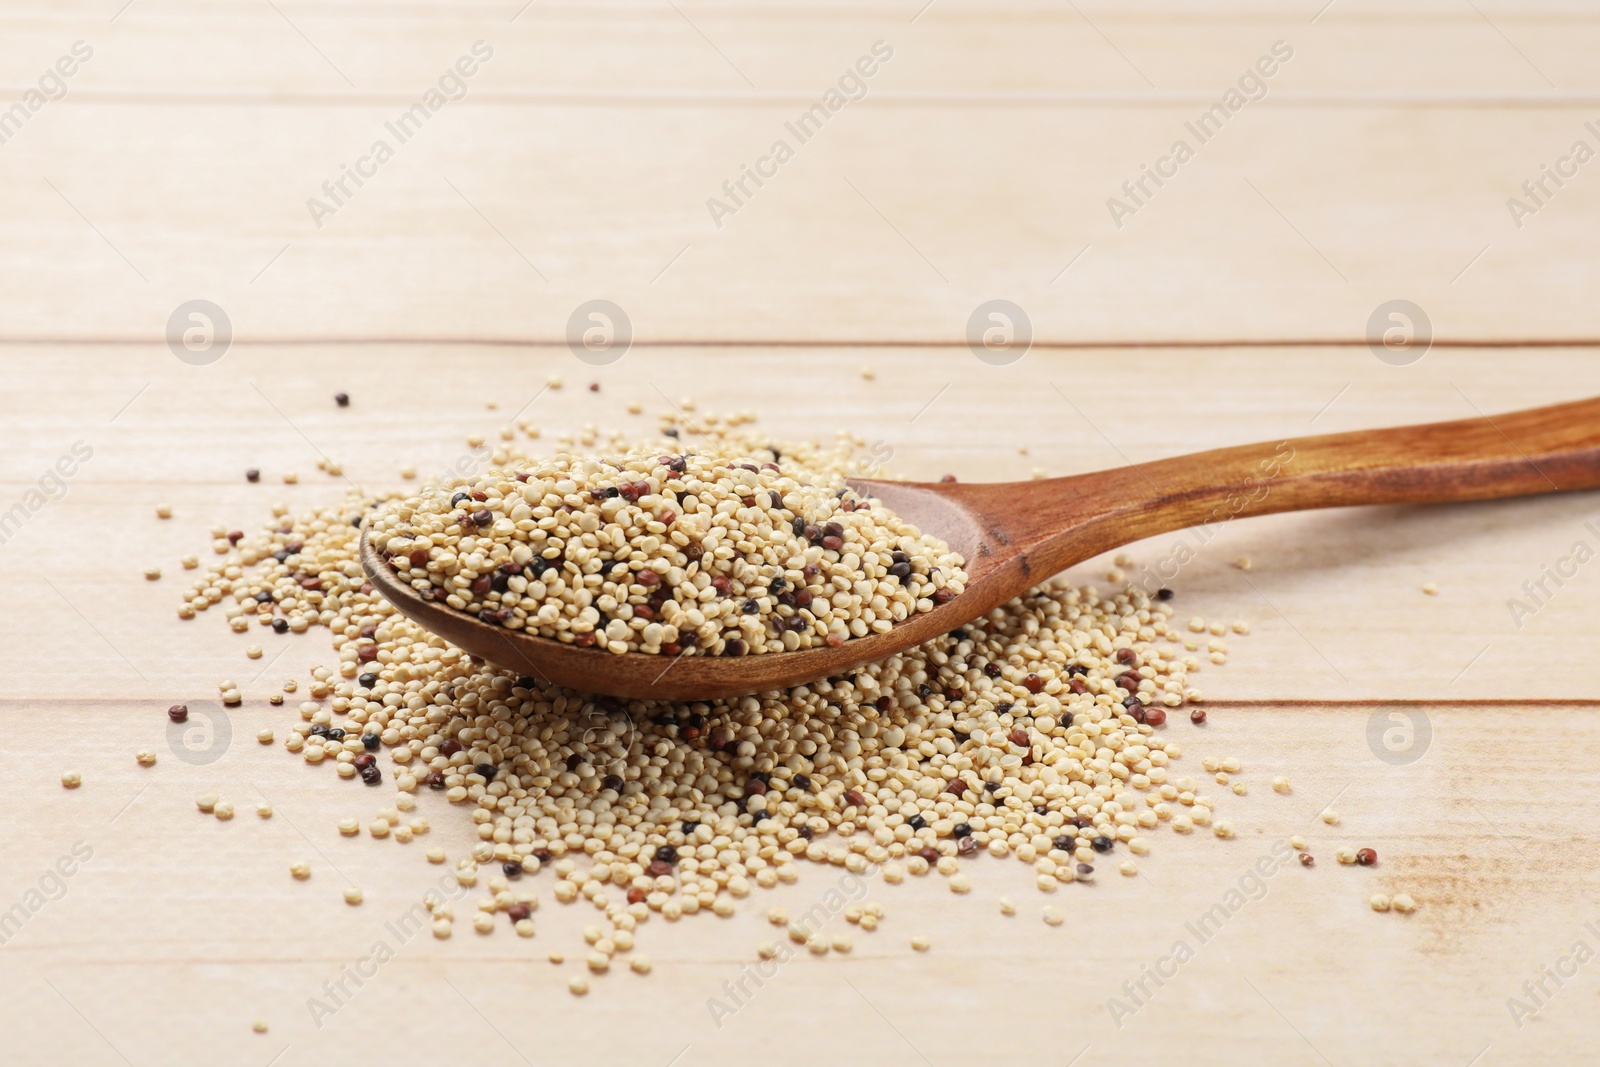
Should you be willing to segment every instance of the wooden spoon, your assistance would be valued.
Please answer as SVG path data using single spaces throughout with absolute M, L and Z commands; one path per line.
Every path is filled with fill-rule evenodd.
M 422 597 L 396 576 L 362 536 L 361 561 L 373 584 L 402 614 L 481 659 L 576 690 L 627 698 L 684 701 L 776 690 L 851 671 L 959 627 L 1076 563 L 1146 537 L 1251 515 L 1350 505 L 1451 502 L 1557 492 L 1600 487 L 1600 398 L 1491 417 L 1233 447 L 1089 474 L 1030 482 L 925 484 L 851 480 L 857 493 L 874 497 L 925 532 L 940 537 L 967 560 L 965 593 L 884 633 L 848 641 L 841 647 L 734 657 L 599 652 L 495 626 Z

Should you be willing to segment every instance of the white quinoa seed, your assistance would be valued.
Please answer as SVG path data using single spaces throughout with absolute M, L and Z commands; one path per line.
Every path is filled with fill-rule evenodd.
M 157 761 L 157 752 L 152 749 L 146 748 L 138 750 L 135 754 L 136 760 L 140 766 L 148 767 L 154 765 Z
M 257 803 L 256 812 L 260 818 L 270 818 L 274 813 L 274 809 L 270 804 L 264 801 Z
M 1337 825 L 1340 821 L 1339 813 L 1331 807 L 1326 809 L 1321 813 L 1320 817 L 1323 822 L 1328 825 Z
M 1003 896 L 998 899 L 999 912 L 1005 916 L 1014 916 L 1016 912 L 1015 904 L 1007 897 Z
M 1391 909 L 1392 901 L 1388 895 L 1381 893 L 1375 893 L 1370 896 L 1368 902 L 1371 909 L 1378 912 L 1385 912 Z
M 697 449 L 679 457 L 651 447 L 597 461 L 562 454 L 552 461 L 445 485 L 376 512 L 367 535 L 403 580 L 459 610 L 516 630 L 605 650 L 677 655 L 780 652 L 822 646 L 881 631 L 965 588 L 961 559 L 941 543 L 923 536 L 874 501 L 856 499 L 836 473 L 818 482 L 802 469 L 783 470 L 765 458 Z
M 646 955 L 641 954 L 631 957 L 629 963 L 630 968 L 635 974 L 646 975 L 650 973 L 652 969 L 652 960 Z
M 258 1034 L 263 1034 L 267 1033 L 269 1029 L 269 1025 L 267 1021 L 263 1019 L 257 1019 L 252 1024 L 252 1031 Z
M 231 820 L 234 814 L 234 807 L 232 803 L 226 800 L 222 800 L 217 802 L 213 809 L 213 814 L 217 819 L 225 821 Z
M 1400 893 L 1393 896 L 1391 903 L 1394 910 L 1401 913 L 1408 914 L 1415 911 L 1419 906 L 1412 896 L 1406 893 Z
M 569 978 L 568 983 L 568 989 L 570 993 L 576 996 L 582 996 L 587 994 L 590 990 L 590 984 L 588 978 L 581 974 L 576 974 Z
M 158 518 L 163 519 L 170 519 L 173 514 L 173 510 L 170 505 L 162 504 L 155 507 L 155 512 Z
M 1042 916 L 1043 920 L 1047 925 L 1058 926 L 1064 922 L 1064 917 L 1060 910 L 1055 907 L 1047 904 L 1042 910 Z
M 911 938 L 910 943 L 913 950 L 920 952 L 928 951 L 931 946 L 931 942 L 927 936 L 923 935 L 916 935 Z
M 311 868 L 308 862 L 304 861 L 299 861 L 291 865 L 290 870 L 293 877 L 297 880 L 307 880 L 311 875 Z
M 431 925 L 433 936 L 437 939 L 443 940 L 451 937 L 453 933 L 453 924 L 449 919 L 443 918 L 435 918 Z
M 152 566 L 144 569 L 144 577 L 148 580 L 152 581 L 160 579 L 162 575 L 160 568 Z
M 357 887 L 351 886 L 345 888 L 343 892 L 343 900 L 349 905 L 357 905 L 361 904 L 364 898 L 363 891 Z
M 1290 782 L 1288 778 L 1283 776 L 1276 776 L 1271 781 L 1271 786 L 1274 792 L 1282 794 L 1287 794 L 1292 791 Z
M 64 787 L 70 789 L 77 789 L 82 783 L 82 777 L 80 772 L 73 770 L 62 772 L 61 778 L 61 782 Z
M 1051 889 L 1076 878 L 1076 863 L 1097 858 L 1086 841 L 1104 833 L 1144 856 L 1158 828 L 1210 825 L 1212 805 L 1190 784 L 1186 801 L 1158 796 L 1181 746 L 1123 711 L 1118 677 L 1135 668 L 1142 698 L 1172 709 L 1201 698 L 1187 677 L 1193 665 L 1158 643 L 1177 640 L 1169 608 L 1134 587 L 1106 595 L 1052 581 L 962 629 L 848 676 L 780 693 L 690 705 L 575 703 L 567 694 L 472 661 L 363 590 L 353 513 L 392 520 L 390 555 L 419 582 L 462 602 L 520 610 L 538 626 L 545 607 L 558 606 L 552 629 L 622 648 L 664 649 L 688 632 L 707 635 L 696 655 L 736 637 L 751 651 L 787 651 L 788 637 L 763 628 L 777 619 L 810 617 L 810 640 L 859 637 L 923 609 L 932 592 L 961 592 L 959 563 L 910 531 L 878 544 L 893 517 L 872 503 L 847 512 L 834 494 L 861 444 L 787 445 L 708 414 L 663 423 L 680 436 L 641 449 L 612 436 L 603 451 L 637 456 L 643 469 L 622 475 L 572 455 L 534 462 L 511 446 L 496 446 L 486 472 L 471 483 L 488 498 L 426 512 L 430 524 L 469 508 L 491 512 L 488 527 L 447 522 L 422 545 L 403 529 L 426 518 L 398 494 L 362 495 L 295 517 L 283 506 L 265 532 L 222 544 L 220 560 L 197 575 L 181 606 L 198 613 L 220 605 L 239 621 L 330 633 L 336 659 L 312 670 L 309 697 L 284 743 L 308 761 L 354 770 L 363 731 L 377 735 L 384 776 L 406 797 L 425 783 L 471 814 L 478 841 L 456 876 L 464 887 L 515 859 L 529 873 L 548 866 L 559 903 L 591 902 L 612 926 L 604 940 L 621 952 L 623 923 L 729 910 L 752 887 L 794 883 L 802 859 L 862 874 L 875 867 L 891 885 L 931 868 L 921 851 L 932 848 L 956 892 L 968 881 L 955 864 L 955 827 L 966 822 L 979 851 L 1032 864 L 1048 860 L 1065 818 L 1083 820 L 1073 859 L 1033 873 Z M 837 551 L 792 533 L 793 503 L 806 521 L 838 521 L 844 533 Z M 639 500 L 586 500 L 580 486 L 644 482 Z M 893 551 L 905 552 L 919 595 L 910 598 L 886 568 Z M 481 596 L 472 586 L 507 562 L 522 569 Z M 724 807 L 735 798 L 768 816 L 754 827 Z M 797 611 L 773 586 L 780 576 L 782 593 L 809 592 L 816 610 Z M 518 890 L 492 889 L 490 917 L 510 907 Z M 678 851 L 664 875 L 648 869 L 658 848 Z M 378 816 L 397 838 L 401 810 L 400 800 Z M 338 743 L 310 733 L 313 725 L 347 731 Z M 751 552 L 787 538 L 794 555 Z M 862 906 L 858 927 L 870 931 L 879 917 Z M 615 583 L 605 564 L 621 560 L 629 572 Z M 681 473 L 658 461 L 688 455 Z M 711 576 L 728 577 L 727 595 L 709 584 Z M 751 456 L 755 472 L 725 460 Z M 1198 631 L 1228 629 L 1198 618 Z M 558 561 L 535 575 L 534 559 Z M 805 514 L 807 500 L 832 510 Z M 702 551 L 688 560 L 691 533 Z M 621 887 L 640 891 L 624 906 Z M 1009 739 L 1021 728 L 1028 750 Z
M 212 813 L 220 798 L 216 793 L 206 793 L 197 797 L 196 802 L 199 811 L 209 814 Z

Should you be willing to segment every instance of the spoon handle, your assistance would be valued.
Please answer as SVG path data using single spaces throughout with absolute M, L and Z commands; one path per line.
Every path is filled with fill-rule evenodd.
M 1600 397 L 1551 406 L 1466 420 L 1307 437 L 1228 448 L 1033 484 L 1036 505 L 1007 532 L 1014 544 L 1027 546 L 1028 562 L 1035 571 L 1051 573 L 1103 551 L 1152 535 L 1254 515 L 1341 506 L 1465 501 L 1578 490 L 1600 486 Z

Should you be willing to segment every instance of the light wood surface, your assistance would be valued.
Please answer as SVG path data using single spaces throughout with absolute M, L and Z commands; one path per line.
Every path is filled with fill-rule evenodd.
M 93 855 L 0 948 L 0 1059 L 16 1064 L 350 1064 L 397 1057 L 523 1063 L 1075 1063 L 1494 1064 L 1582 1062 L 1593 1047 L 1591 962 L 1519 1027 L 1506 1002 L 1600 926 L 1596 565 L 1588 562 L 1520 619 L 1510 603 L 1583 542 L 1600 549 L 1600 503 L 1593 492 L 1493 503 L 1279 515 L 1224 524 L 1172 581 L 1178 613 L 1252 625 L 1198 674 L 1209 723 L 1170 722 L 1192 774 L 1204 756 L 1239 756 L 1250 795 L 1212 788 L 1239 838 L 1158 836 L 1141 874 L 1039 896 L 1022 864 L 980 861 L 967 899 L 930 880 L 869 889 L 888 916 L 847 958 L 795 959 L 720 1027 L 707 1008 L 768 938 L 767 904 L 803 910 L 838 882 L 828 869 L 750 901 L 735 918 L 648 922 L 639 939 L 656 972 L 610 975 L 580 1001 L 545 954 L 576 951 L 588 913 L 543 902 L 536 939 L 416 936 L 320 1028 L 307 1006 L 442 874 L 421 852 L 474 839 L 465 814 L 424 796 L 433 834 L 409 845 L 338 837 L 334 822 L 376 810 L 374 794 L 253 738 L 294 718 L 264 695 L 329 656 L 326 634 L 276 639 L 256 662 L 215 615 L 176 619 L 183 553 L 208 554 L 210 526 L 254 527 L 272 506 L 334 500 L 347 486 L 315 468 L 328 455 L 354 485 L 391 486 L 404 463 L 437 473 L 519 411 L 547 429 L 641 424 L 625 404 L 757 410 L 775 438 L 857 433 L 910 478 L 1005 479 L 1086 472 L 1229 444 L 1495 413 L 1599 393 L 1594 341 L 1595 162 L 1517 229 L 1504 205 L 1597 116 L 1600 18 L 1584 4 L 1234 5 L 871 3 L 826 9 L 760 4 L 542 4 L 420 4 L 29 1 L 0 12 L 0 105 L 8 106 L 79 38 L 96 54 L 0 151 L 0 515 L 81 440 L 93 454 L 1 547 L 0 913 L 23 901 L 76 842 Z M 1281 37 L 1297 50 L 1270 87 L 1118 231 L 1103 201 Z M 319 231 L 303 203 L 480 37 L 497 49 L 480 77 Z M 703 203 L 880 38 L 896 57 L 719 232 Z M 245 684 L 214 763 L 185 764 L 167 744 L 166 705 L 209 700 L 223 677 Z M 623 304 L 640 343 L 611 367 L 580 364 L 561 341 L 572 307 L 595 296 Z M 972 307 L 998 296 L 1025 306 L 1041 343 L 1010 367 L 981 364 L 962 340 Z M 1362 340 L 1372 308 L 1393 297 L 1417 301 L 1445 340 L 1408 367 L 1380 362 Z M 212 366 L 181 364 L 162 338 L 172 308 L 200 296 L 224 306 L 238 339 Z M 1203 944 L 1189 929 L 1291 833 L 1308 837 L 1319 864 L 1279 870 Z M 1195 956 L 1119 1027 L 1106 1004 L 1183 939 Z M 1410 918 L 1369 912 L 1370 892 L 1411 892 L 1424 906 Z M 215 789 L 240 807 L 228 824 L 195 814 L 194 796 Z M 1172 556 L 1180 534 L 1131 547 L 1141 566 Z M 1340 845 L 1376 847 L 1373 871 L 1333 863 Z M 1105 558 L 1071 572 L 1105 588 Z

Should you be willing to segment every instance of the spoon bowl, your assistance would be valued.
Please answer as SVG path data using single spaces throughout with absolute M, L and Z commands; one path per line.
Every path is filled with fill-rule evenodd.
M 829 648 L 740 656 L 617 654 L 505 629 L 424 597 L 399 578 L 362 533 L 360 557 L 369 580 L 404 616 L 483 660 L 571 689 L 623 698 L 668 701 L 702 700 L 778 690 L 849 672 L 938 636 L 987 613 L 1069 566 L 1141 539 L 1175 530 L 1275 512 L 1358 505 L 1467 501 L 1600 487 L 1600 398 L 1491 417 L 1246 445 L 1063 478 L 1013 483 L 913 483 L 852 479 L 849 484 L 963 555 L 968 578 L 962 595 L 891 628 Z

